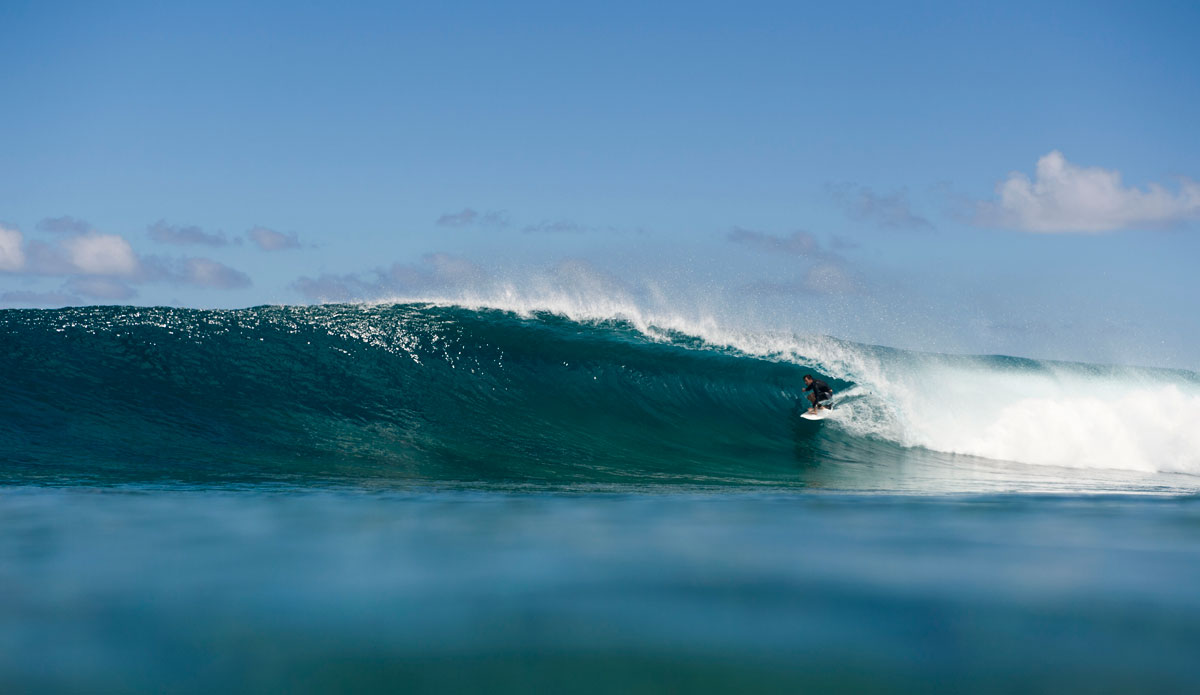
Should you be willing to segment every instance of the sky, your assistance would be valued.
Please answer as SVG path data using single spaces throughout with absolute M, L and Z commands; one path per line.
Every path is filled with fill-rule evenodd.
M 255 305 L 455 296 L 569 296 L 584 304 L 631 303 L 758 328 L 826 334 L 913 349 L 1200 368 L 1200 14 L 1194 2 L 560 3 L 0 2 L 0 309 L 106 304 L 235 308 Z

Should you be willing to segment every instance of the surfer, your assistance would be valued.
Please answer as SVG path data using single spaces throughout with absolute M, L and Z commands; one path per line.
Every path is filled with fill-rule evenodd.
M 816 379 L 810 374 L 803 377 L 806 386 L 803 390 L 804 392 L 813 391 L 807 396 L 812 406 L 807 412 L 815 414 L 819 408 L 832 409 L 829 404 L 821 405 L 822 402 L 830 400 L 833 395 L 833 391 L 826 382 Z

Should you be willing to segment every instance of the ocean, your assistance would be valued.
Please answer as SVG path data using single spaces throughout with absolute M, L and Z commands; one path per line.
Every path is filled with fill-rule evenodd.
M 1190 371 L 914 352 L 813 335 L 743 331 L 635 315 L 406 303 L 205 310 L 113 306 L 0 312 L 0 692 L 795 692 L 1185 692 L 1200 680 L 1200 376 Z M 804 374 L 826 380 L 836 392 L 833 415 L 820 423 L 802 419 Z

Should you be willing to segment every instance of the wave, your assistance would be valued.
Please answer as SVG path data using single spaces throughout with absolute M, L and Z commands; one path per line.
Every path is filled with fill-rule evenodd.
M 0 345 L 7 365 L 0 386 L 0 441 L 9 480 L 143 479 L 253 479 L 303 476 L 449 481 L 821 484 L 893 485 L 895 471 L 914 464 L 956 472 L 990 459 L 1042 467 L 1200 474 L 1200 379 L 1192 372 L 1040 361 L 998 356 L 951 356 L 890 349 L 819 336 L 730 330 L 713 320 L 687 321 L 616 304 L 528 304 L 516 299 L 507 303 L 429 302 L 207 310 L 119 307 L 0 311 Z M 798 419 L 803 373 L 825 377 L 839 395 L 834 417 L 820 424 Z

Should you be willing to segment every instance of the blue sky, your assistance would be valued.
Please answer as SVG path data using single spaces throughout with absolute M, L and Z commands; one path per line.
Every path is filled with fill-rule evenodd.
M 147 3 L 35 3 L 0 3 L 0 95 L 0 307 L 117 303 L 224 307 L 445 293 L 526 283 L 603 294 L 616 292 L 767 327 L 823 333 L 914 348 L 1200 367 L 1200 252 L 1200 5 L 1193 3 L 741 3 Z

